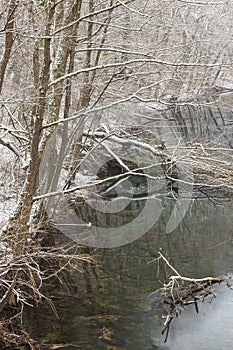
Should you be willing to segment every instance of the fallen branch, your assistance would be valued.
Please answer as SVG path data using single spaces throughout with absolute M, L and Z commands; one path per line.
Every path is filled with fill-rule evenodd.
M 225 279 L 223 278 L 210 277 L 200 278 L 190 278 L 178 275 L 179 276 L 171 276 L 170 279 L 171 280 L 174 282 L 175 281 L 180 281 L 192 283 L 200 283 L 207 282 L 216 283 L 221 282 Z
M 176 274 L 171 276 L 168 283 L 158 290 L 159 294 L 159 301 L 152 304 L 152 310 L 148 311 L 150 312 L 159 305 L 163 305 L 164 311 L 162 318 L 166 320 L 163 322 L 164 328 L 161 334 L 165 334 L 165 338 L 164 342 L 166 342 L 168 337 L 170 326 L 173 320 L 181 315 L 181 311 L 185 308 L 185 306 L 194 304 L 196 312 L 199 313 L 198 306 L 198 301 L 203 301 L 207 297 L 215 298 L 215 291 L 212 284 L 219 283 L 227 279 L 224 277 L 214 277 L 196 278 L 192 278 L 181 276 L 177 270 L 171 265 L 166 257 L 160 252 L 158 252 L 159 256 L 158 258 L 152 261 L 158 260 L 157 261 L 163 260 L 168 267 Z M 149 296 L 153 296 L 153 292 L 152 294 Z

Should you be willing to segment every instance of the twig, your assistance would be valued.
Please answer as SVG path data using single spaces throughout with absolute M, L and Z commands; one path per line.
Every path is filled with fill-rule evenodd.
M 171 270 L 175 272 L 177 276 L 173 276 L 178 278 L 181 277 L 179 273 L 169 262 L 164 256 L 161 252 L 158 252 L 159 256 L 160 259 L 161 257 L 170 268 Z

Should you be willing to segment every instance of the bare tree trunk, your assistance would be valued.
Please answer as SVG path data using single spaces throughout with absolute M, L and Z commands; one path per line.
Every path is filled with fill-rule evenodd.
M 74 49 L 77 44 L 75 39 L 77 35 L 77 32 L 79 23 L 72 25 L 72 27 L 68 29 L 67 35 L 64 35 L 64 37 L 58 50 L 59 51 L 55 60 L 57 63 L 54 70 L 53 74 L 56 79 L 64 75 L 66 71 L 67 65 L 70 56 L 71 61 L 71 53 Z M 65 20 L 65 23 L 68 24 L 78 19 L 80 16 L 82 1 L 76 0 L 72 6 Z M 56 87 L 56 91 L 54 94 L 55 109 L 55 113 L 57 118 L 59 117 L 61 102 L 64 91 L 63 90 L 63 84 L 61 83 Z
M 93 83 L 95 77 L 96 71 L 91 72 L 85 72 L 84 74 L 82 88 L 80 92 L 80 96 L 79 100 L 77 104 L 77 111 L 87 108 L 90 102 L 91 95 Z M 72 155 L 71 160 L 71 165 L 69 177 L 68 186 L 69 188 L 70 181 L 74 180 L 78 169 L 78 164 L 81 151 L 81 147 L 83 138 L 85 123 L 83 122 L 79 131 L 80 131 L 76 141 L 73 145 L 71 152 Z M 87 40 L 88 44 L 85 59 L 85 63 L 84 68 L 90 68 L 91 66 L 92 57 L 93 53 L 91 49 L 92 45 L 91 41 L 93 33 L 93 22 L 89 22 L 87 29 Z M 100 43 L 100 48 L 103 47 L 107 36 L 108 26 L 111 20 L 111 15 L 113 11 L 112 6 L 114 1 L 110 0 L 109 6 L 110 8 L 108 12 L 108 18 L 106 22 L 106 26 L 104 26 L 103 34 Z M 97 53 L 93 63 L 96 67 L 98 64 L 100 59 L 101 51 L 100 49 Z M 94 12 L 95 4 L 94 0 L 89 0 L 89 11 L 90 13 Z
M 1 93 L 5 75 L 8 62 L 9 62 L 11 52 L 14 40 L 14 34 L 15 16 L 15 12 L 18 5 L 18 1 L 14 0 L 12 0 L 10 3 L 7 17 L 7 21 L 4 29 L 6 33 L 5 44 L 5 48 L 3 56 L 0 65 L 0 93 Z
M 46 104 L 46 98 L 50 74 L 50 67 L 51 63 L 50 48 L 51 41 L 50 36 L 52 20 L 54 13 L 54 6 L 48 8 L 47 21 L 46 25 L 43 52 L 43 66 L 40 83 L 37 96 L 33 110 L 33 117 L 34 121 L 30 151 L 30 161 L 24 186 L 21 198 L 10 224 L 10 229 L 17 230 L 22 235 L 28 222 L 29 222 L 33 203 L 33 198 L 36 193 L 38 184 L 38 178 L 40 162 L 40 157 L 39 146 L 41 139 L 42 126 Z M 38 78 L 34 77 L 36 83 Z

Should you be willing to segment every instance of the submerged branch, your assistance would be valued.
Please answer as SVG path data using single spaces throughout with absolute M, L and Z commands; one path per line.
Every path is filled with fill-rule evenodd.
M 161 318 L 165 319 L 164 324 L 163 322 L 164 327 L 161 334 L 165 334 L 165 338 L 164 342 L 168 341 L 167 340 L 171 323 L 175 318 L 180 317 L 182 311 L 186 306 L 194 304 L 196 312 L 199 313 L 198 306 L 198 302 L 203 301 L 208 297 L 215 298 L 215 291 L 213 288 L 213 284 L 223 282 L 227 277 L 214 277 L 196 278 L 192 278 L 181 276 L 177 270 L 171 265 L 166 257 L 159 251 L 159 257 L 153 261 L 157 260 L 158 261 L 163 260 L 165 263 L 176 275 L 170 276 L 170 281 L 158 290 L 159 294 L 159 304 L 163 305 L 164 313 Z M 158 304 L 153 304 L 152 307 L 153 308 Z M 153 296 L 153 292 L 152 294 L 149 296 Z

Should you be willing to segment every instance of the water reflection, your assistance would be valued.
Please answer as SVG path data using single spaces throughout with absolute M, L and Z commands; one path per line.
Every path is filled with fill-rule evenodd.
M 165 233 L 166 223 L 172 209 L 168 202 L 160 220 L 150 231 L 138 240 L 128 245 L 110 249 L 100 249 L 95 252 L 95 256 L 101 266 L 98 272 L 98 284 L 94 275 L 90 271 L 91 291 L 86 292 L 84 279 L 79 274 L 73 274 L 72 279 L 77 291 L 69 297 L 63 285 L 56 291 L 54 301 L 61 319 L 57 320 L 47 305 L 37 310 L 29 310 L 26 320 L 29 329 L 35 337 L 48 343 L 72 343 L 73 348 L 68 346 L 64 349 L 115 349 L 138 350 L 169 349 L 175 350 L 212 349 L 229 349 L 233 342 L 233 314 L 232 310 L 233 300 L 233 291 L 223 286 L 217 287 L 217 297 L 211 304 L 205 303 L 201 305 L 199 314 L 196 314 L 194 308 L 190 308 L 182 313 L 182 317 L 174 322 L 170 331 L 168 342 L 164 345 L 164 338 L 161 334 L 161 307 L 152 314 L 148 314 L 149 301 L 148 295 L 159 287 L 169 278 L 170 272 L 167 267 L 161 265 L 159 271 L 157 262 L 148 263 L 159 255 L 157 253 L 160 248 L 164 254 L 182 275 L 197 278 L 208 276 L 217 276 L 232 270 L 233 252 L 232 246 L 233 242 L 233 201 L 200 199 L 193 200 L 193 204 L 182 223 L 174 232 L 169 234 Z

